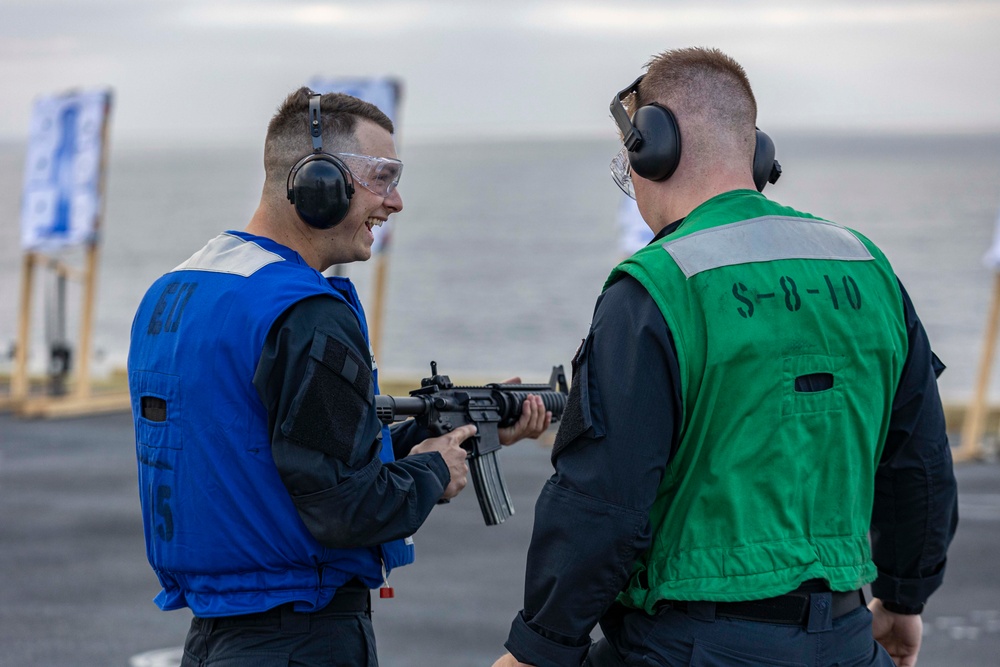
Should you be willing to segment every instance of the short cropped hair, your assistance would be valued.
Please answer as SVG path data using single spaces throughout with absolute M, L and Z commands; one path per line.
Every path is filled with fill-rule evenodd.
M 313 151 L 309 123 L 309 98 L 314 94 L 308 87 L 302 87 L 288 95 L 270 121 L 265 139 L 264 160 L 267 187 L 280 188 L 283 197 L 288 174 L 297 161 Z M 338 93 L 327 93 L 322 95 L 320 102 L 323 150 L 329 153 L 358 151 L 359 147 L 355 132 L 359 119 L 372 122 L 392 134 L 394 130 L 391 120 L 374 105 L 349 95 Z
M 716 48 L 691 47 L 665 51 L 653 57 L 646 65 L 647 71 L 631 104 L 631 110 L 655 102 L 668 107 L 677 117 L 683 136 L 687 119 L 697 118 L 709 131 L 684 137 L 683 150 L 693 149 L 712 153 L 721 145 L 735 146 L 742 152 L 748 149 L 751 160 L 753 153 L 757 107 L 750 82 L 743 67 L 731 57 Z

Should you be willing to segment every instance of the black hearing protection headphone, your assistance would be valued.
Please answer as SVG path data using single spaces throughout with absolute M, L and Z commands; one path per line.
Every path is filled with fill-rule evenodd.
M 293 205 L 300 219 L 314 228 L 331 229 L 345 218 L 350 207 L 350 201 L 355 191 L 349 169 L 340 159 L 322 150 L 322 131 L 320 107 L 321 94 L 312 93 L 309 102 L 309 121 L 313 152 L 299 160 L 291 169 L 287 178 L 287 198 Z
M 630 119 L 623 103 L 624 98 L 636 91 L 645 75 L 641 75 L 629 86 L 615 95 L 610 106 L 610 111 L 623 136 L 631 168 L 637 175 L 650 180 L 659 181 L 669 179 L 679 163 L 681 154 L 681 137 L 675 116 L 667 107 L 654 103 L 640 107 Z M 753 180 L 758 191 L 762 191 L 767 183 L 775 184 L 781 174 L 781 166 L 775 158 L 775 147 L 768 135 L 756 129 L 756 145 L 753 163 Z

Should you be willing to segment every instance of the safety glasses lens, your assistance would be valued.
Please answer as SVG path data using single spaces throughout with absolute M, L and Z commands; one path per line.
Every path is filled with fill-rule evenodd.
M 350 170 L 356 182 L 375 194 L 382 197 L 387 197 L 397 188 L 402 172 L 402 162 L 395 159 L 353 154 L 341 153 L 337 156 L 343 160 Z
M 635 195 L 634 188 L 631 176 L 631 169 L 626 148 L 624 147 L 615 155 L 610 164 L 610 168 L 615 182 L 624 193 L 631 198 L 635 200 Z

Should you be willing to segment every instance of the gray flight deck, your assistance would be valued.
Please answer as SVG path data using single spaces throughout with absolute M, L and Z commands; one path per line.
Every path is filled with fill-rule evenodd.
M 0 666 L 134 667 L 169 664 L 183 641 L 191 615 L 186 610 L 163 613 L 152 602 L 158 586 L 145 558 L 135 478 L 131 419 L 127 414 L 49 421 L 25 421 L 0 413 Z M 531 531 L 533 502 L 550 471 L 547 448 L 527 441 L 501 453 L 504 471 L 518 513 L 501 526 L 484 527 L 471 487 L 449 505 L 438 507 L 416 537 L 418 563 L 394 572 L 395 600 L 374 600 L 374 619 L 382 666 L 452 666 L 489 665 L 501 652 L 511 618 L 520 607 L 525 554 Z M 1000 666 L 1000 464 L 981 463 L 958 465 L 962 520 L 950 557 L 946 582 L 926 610 L 921 667 Z

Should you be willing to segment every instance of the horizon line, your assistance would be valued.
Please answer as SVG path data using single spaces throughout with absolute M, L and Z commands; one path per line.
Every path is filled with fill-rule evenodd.
M 559 143 L 573 141 L 617 141 L 613 130 L 572 129 L 555 132 L 540 130 L 497 132 L 474 132 L 456 133 L 452 131 L 400 132 L 395 135 L 400 146 L 452 145 L 459 144 L 495 144 L 532 142 Z M 768 126 L 768 134 L 794 137 L 895 138 L 1000 137 L 1000 126 L 964 127 L 939 126 L 890 128 L 877 126 L 848 127 L 842 126 L 800 126 Z M 235 134 L 221 136 L 216 133 L 203 137 L 167 137 L 151 140 L 146 134 L 126 132 L 116 137 L 112 128 L 111 144 L 160 148 L 229 147 L 247 143 L 247 135 Z M 0 145 L 15 146 L 28 144 L 28 136 L 0 133 Z M 247 148 L 263 148 L 263 137 L 259 137 L 260 146 L 247 145 Z

